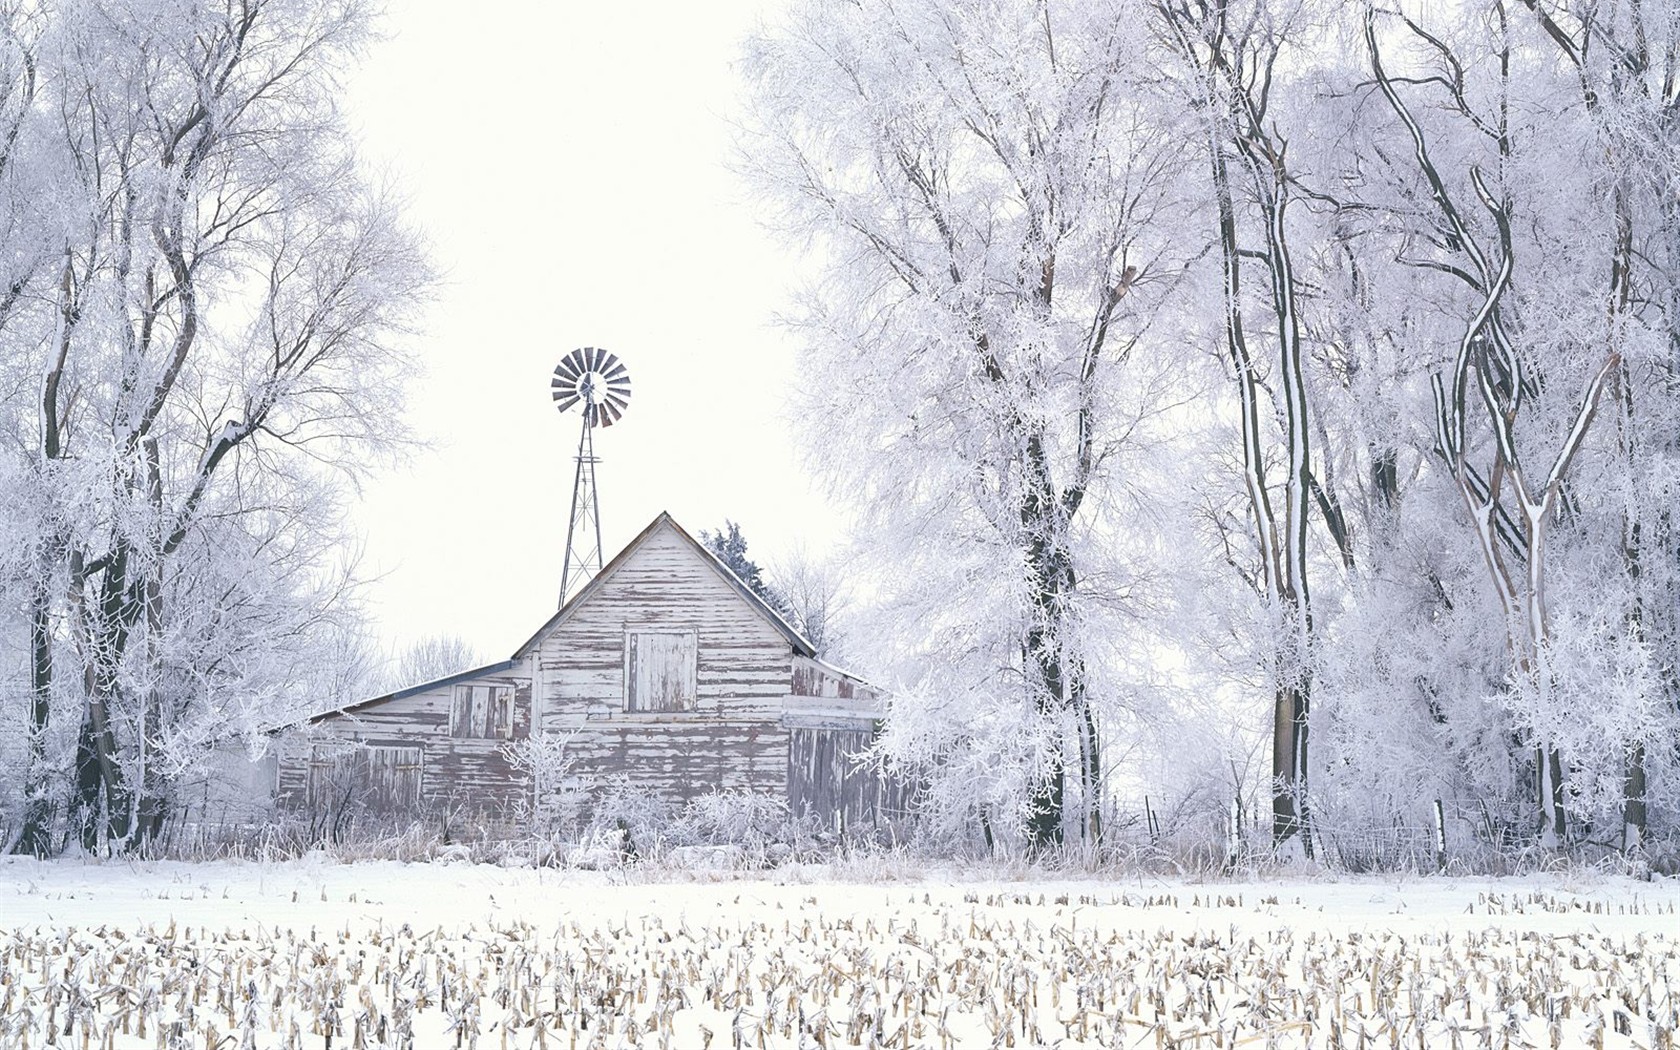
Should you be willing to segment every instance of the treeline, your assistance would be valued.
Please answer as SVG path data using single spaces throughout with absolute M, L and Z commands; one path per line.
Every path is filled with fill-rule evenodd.
M 1144 792 L 1173 818 L 1223 813 L 1240 794 L 1269 800 L 1271 839 L 1287 851 L 1331 848 L 1339 830 L 1431 826 L 1434 800 L 1446 800 L 1456 831 L 1492 850 L 1672 851 L 1680 828 L 1680 556 L 1674 519 L 1680 431 L 1680 12 L 1671 4 L 1525 0 L 1385 5 L 1318 0 L 864 0 L 798 4 L 747 46 L 754 110 L 742 155 L 778 226 L 818 251 L 798 313 L 811 458 L 863 518 L 859 547 L 878 608 L 860 651 L 881 654 L 876 673 L 905 682 L 881 752 L 928 778 L 930 818 L 953 836 L 1033 848 L 1101 840 Z

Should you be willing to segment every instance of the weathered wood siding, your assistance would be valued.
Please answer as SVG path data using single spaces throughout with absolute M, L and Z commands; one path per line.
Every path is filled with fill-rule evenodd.
M 446 806 L 497 814 L 509 813 L 526 792 L 525 781 L 503 752 L 504 746 L 528 737 L 533 726 L 530 679 L 511 671 L 450 684 L 414 694 L 374 701 L 287 731 L 277 745 L 280 753 L 278 795 L 282 804 L 305 809 L 319 801 L 311 798 L 312 776 L 319 796 L 321 778 L 331 775 L 329 763 L 350 763 L 354 777 L 355 763 L 342 757 L 347 745 L 369 748 L 416 748 L 421 755 L 417 770 L 404 760 L 401 776 L 418 778 L 420 806 Z M 451 736 L 451 717 L 456 685 L 503 685 L 513 690 L 513 723 L 510 738 Z M 391 798 L 408 790 L 392 779 L 397 773 L 375 775 L 375 763 L 363 762 L 370 782 L 360 789 L 373 808 L 391 809 Z
M 792 672 L 790 693 L 797 696 L 851 701 L 847 706 L 877 717 L 882 713 L 883 695 L 880 691 L 819 660 L 795 654 L 792 659 Z
M 843 832 L 888 833 L 907 816 L 911 793 L 908 785 L 898 779 L 881 775 L 871 763 L 858 761 L 864 752 L 875 740 L 876 730 L 796 727 L 789 729 L 788 804 L 794 817 L 814 817 L 831 829 Z
M 791 678 L 791 644 L 680 535 L 664 527 L 653 530 L 601 585 L 534 645 L 542 730 L 568 735 L 567 755 L 587 783 L 622 774 L 634 785 L 675 804 L 707 791 L 737 787 L 780 795 L 785 786 L 787 735 L 780 722 Z M 694 701 L 689 711 L 628 712 L 626 682 L 632 670 L 626 641 L 633 632 L 693 633 L 695 649 Z
M 790 749 L 787 776 L 788 804 L 795 818 L 814 816 L 832 829 L 841 830 L 873 825 L 875 814 L 876 778 L 871 771 L 857 767 L 853 758 L 872 744 L 874 733 L 868 729 L 790 728 Z

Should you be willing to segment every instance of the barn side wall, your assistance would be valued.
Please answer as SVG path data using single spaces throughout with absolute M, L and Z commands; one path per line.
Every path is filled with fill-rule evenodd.
M 497 816 L 511 816 L 529 791 L 527 780 L 507 757 L 507 747 L 529 737 L 532 725 L 532 699 L 530 678 L 517 673 L 517 669 L 450 683 L 419 693 L 372 702 L 284 732 L 276 743 L 279 754 L 278 801 L 290 809 L 310 808 L 310 776 L 320 776 L 322 764 L 349 746 L 419 748 L 420 804 L 428 809 L 455 809 Z M 514 688 L 512 739 L 451 736 L 450 713 L 456 685 L 505 685 Z

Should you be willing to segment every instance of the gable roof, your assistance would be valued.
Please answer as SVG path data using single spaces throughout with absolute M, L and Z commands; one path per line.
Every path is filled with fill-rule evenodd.
M 816 648 L 746 584 L 706 546 L 698 541 L 677 523 L 668 512 L 662 511 L 645 529 L 632 540 L 524 643 L 515 650 L 512 659 L 516 661 L 522 658 L 544 637 L 569 619 L 575 610 L 587 602 L 603 585 L 649 538 L 662 529 L 668 529 L 683 540 L 752 608 L 771 626 L 787 639 L 794 652 L 809 657 L 816 657 Z

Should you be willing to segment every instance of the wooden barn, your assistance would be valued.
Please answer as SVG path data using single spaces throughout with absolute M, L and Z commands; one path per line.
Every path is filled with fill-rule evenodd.
M 538 734 L 563 743 L 570 771 L 586 789 L 622 775 L 632 786 L 675 804 L 709 792 L 738 789 L 785 798 L 794 815 L 814 815 L 830 825 L 859 831 L 880 825 L 897 805 L 889 785 L 849 759 L 870 742 L 885 711 L 881 692 L 817 658 L 813 646 L 674 520 L 663 512 L 506 660 L 325 713 L 280 734 L 278 779 L 281 804 L 319 811 L 357 800 L 361 808 L 396 813 L 446 808 L 513 816 L 533 788 L 511 759 L 509 747 Z

